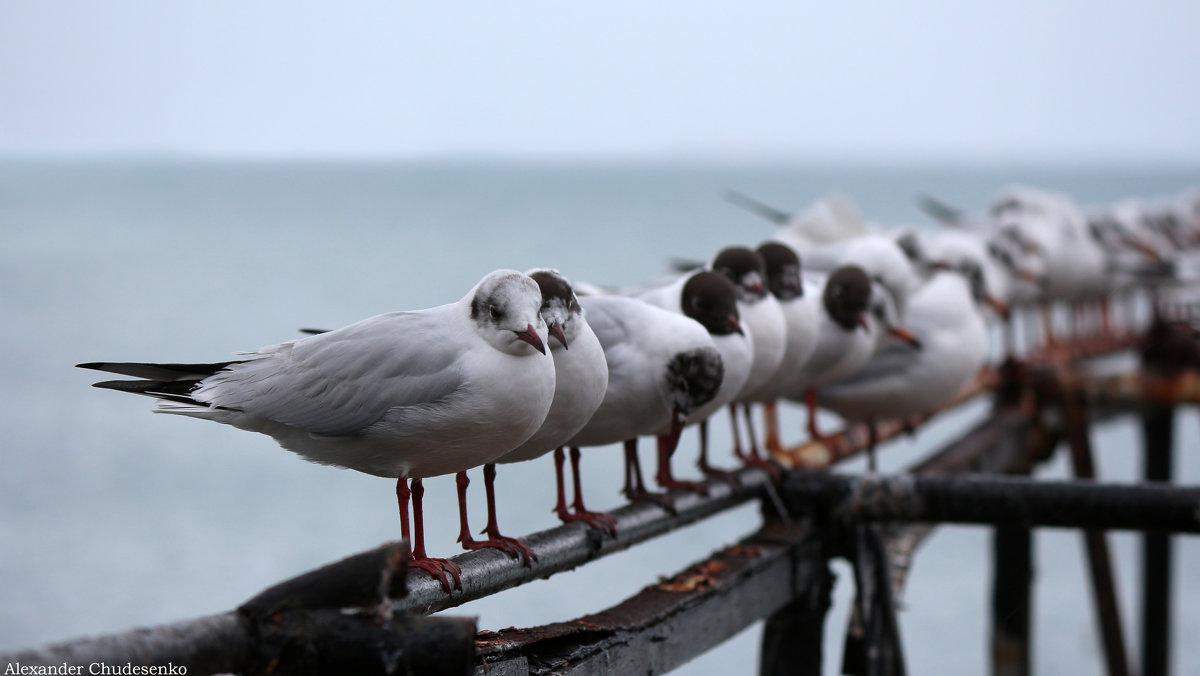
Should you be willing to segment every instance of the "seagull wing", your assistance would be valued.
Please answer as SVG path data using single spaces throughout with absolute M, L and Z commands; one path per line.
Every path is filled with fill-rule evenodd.
M 194 399 L 212 406 L 236 410 L 253 417 L 270 419 L 323 436 L 347 436 L 359 434 L 394 408 L 436 405 L 454 396 L 466 380 L 460 368 L 463 354 L 471 348 L 474 332 L 464 326 L 464 334 L 448 338 L 447 325 L 459 325 L 449 313 L 436 310 L 379 315 L 341 329 L 265 348 L 204 380 L 192 394 Z

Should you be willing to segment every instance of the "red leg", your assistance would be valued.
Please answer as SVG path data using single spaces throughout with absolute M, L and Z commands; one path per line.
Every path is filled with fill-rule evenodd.
M 765 432 L 766 437 L 764 443 L 766 449 L 773 452 L 782 450 L 782 445 L 779 434 L 779 427 L 775 400 L 771 400 L 763 403 L 763 412 Z
M 637 501 L 648 501 L 656 503 L 673 514 L 675 511 L 673 499 L 668 495 L 650 492 L 645 487 L 637 454 L 637 438 L 625 441 L 626 482 L 625 493 L 630 500 Z
M 469 484 L 469 479 L 465 471 L 459 472 L 457 476 L 459 509 L 460 513 L 460 534 L 458 539 L 464 549 L 471 550 L 490 548 L 498 549 L 507 553 L 529 565 L 531 560 L 536 560 L 536 557 L 528 546 L 517 540 L 499 535 L 495 512 L 494 489 L 493 485 L 495 473 L 494 465 L 490 464 L 484 468 L 488 507 L 488 523 L 484 531 L 489 537 L 485 540 L 477 541 L 472 538 L 468 524 L 466 505 L 466 491 Z
M 817 416 L 817 394 L 815 388 L 809 387 L 806 391 L 806 404 L 808 416 L 808 430 L 811 441 L 823 441 L 825 437 L 819 433 L 816 420 Z
M 730 403 L 729 410 L 730 421 L 733 443 L 733 451 L 736 457 L 740 459 L 745 460 L 747 456 L 742 449 L 737 416 L 737 405 Z
M 782 474 L 779 468 L 770 459 L 762 457 L 759 452 L 753 429 L 753 425 L 751 415 L 751 408 L 749 404 L 743 404 L 743 411 L 746 422 L 749 442 L 749 452 L 744 459 L 746 465 L 761 468 L 768 472 L 774 482 L 778 482 L 782 478 Z
M 572 521 L 582 521 L 592 527 L 603 531 L 615 537 L 616 533 L 616 521 L 611 515 L 603 513 L 586 511 L 583 501 L 579 468 L 580 452 L 578 447 L 572 447 L 571 456 L 573 483 L 575 494 L 574 506 L 575 510 L 574 514 L 569 512 L 566 505 L 564 481 L 562 467 L 565 461 L 563 450 L 560 446 L 555 452 L 556 474 L 557 479 L 558 501 L 555 510 L 563 523 L 568 523 Z
M 397 483 L 397 494 L 401 517 L 402 536 L 409 538 L 409 502 L 411 497 L 413 509 L 413 533 L 411 558 L 409 563 L 410 567 L 422 570 L 439 581 L 447 593 L 451 593 L 451 585 L 446 576 L 447 570 L 454 579 L 454 586 L 461 591 L 461 570 L 458 565 L 448 560 L 431 558 L 426 555 L 423 538 L 423 516 L 421 504 L 423 493 L 423 486 L 420 479 L 412 479 L 412 490 L 409 489 L 407 477 L 400 476 Z
M 678 440 L 678 436 L 668 435 L 662 435 L 657 438 L 657 450 L 658 468 L 656 479 L 659 486 L 668 490 L 679 489 L 695 492 L 702 495 L 708 495 L 708 486 L 702 482 L 681 481 L 674 478 L 671 467 L 671 458 Z
M 740 483 L 735 472 L 718 469 L 710 465 L 708 461 L 708 439 L 707 420 L 702 420 L 697 426 L 699 429 L 699 452 L 698 467 L 706 476 L 728 482 L 732 487 L 736 489 L 740 487 Z

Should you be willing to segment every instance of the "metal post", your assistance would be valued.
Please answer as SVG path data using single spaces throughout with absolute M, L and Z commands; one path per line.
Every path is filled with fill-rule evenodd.
M 1033 575 L 1032 561 L 1033 541 L 1031 530 L 1023 527 L 1001 526 L 993 531 L 993 553 L 992 634 L 991 638 L 992 672 L 995 676 L 1023 676 L 1030 673 L 1031 654 L 1030 647 L 1031 586 Z
M 1142 670 L 1144 676 L 1165 676 L 1169 671 L 1171 615 L 1171 539 L 1168 533 L 1160 531 L 1148 531 L 1143 536 L 1142 567 L 1143 578 L 1142 591 Z M 1172 478 L 1172 458 L 1174 410 L 1169 406 L 1153 405 L 1143 414 L 1142 425 L 1145 455 L 1144 477 L 1147 482 L 1170 482 Z
M 1084 534 L 1091 579 L 1108 672 L 1112 676 L 1127 676 L 1129 672 L 1110 554 L 1104 530 L 1087 529 Z M 1067 391 L 1062 398 L 1066 437 L 1071 449 L 1075 478 L 1091 480 L 1096 477 L 1089 435 L 1089 425 L 1083 393 L 1076 391 Z
M 809 590 L 769 617 L 763 630 L 759 674 L 763 676 L 822 676 L 824 626 L 826 617 L 831 604 L 831 595 L 834 579 L 826 559 L 814 568 L 814 578 Z

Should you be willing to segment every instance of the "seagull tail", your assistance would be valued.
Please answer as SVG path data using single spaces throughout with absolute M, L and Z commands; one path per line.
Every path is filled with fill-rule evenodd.
M 77 364 L 78 368 L 84 368 L 149 380 L 166 382 L 189 381 L 197 381 L 212 375 L 237 362 L 229 361 L 220 363 L 200 364 L 166 363 L 162 364 L 146 363 L 97 362 Z

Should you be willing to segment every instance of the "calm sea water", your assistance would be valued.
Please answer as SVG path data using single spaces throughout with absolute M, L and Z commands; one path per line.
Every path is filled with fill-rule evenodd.
M 849 195 L 868 219 L 888 223 L 920 223 L 912 197 L 923 190 L 978 211 L 1003 185 L 1018 182 L 1064 190 L 1085 203 L 1170 194 L 1200 182 L 1200 172 L 1170 169 L 814 167 L 461 164 L 261 164 L 167 161 L 0 162 L 0 366 L 0 458 L 0 650 L 226 611 L 275 581 L 399 536 L 391 481 L 304 463 L 263 437 L 201 421 L 149 414 L 152 401 L 89 388 L 96 377 L 71 365 L 92 360 L 204 361 L 292 338 L 301 326 L 335 327 L 381 312 L 455 301 L 492 268 L 556 266 L 575 279 L 615 285 L 635 283 L 662 273 L 670 256 L 702 259 L 728 243 L 753 243 L 770 235 L 772 226 L 721 201 L 720 191 L 735 187 L 788 210 L 835 191 Z M 989 532 L 978 528 L 943 528 L 917 558 L 901 620 L 912 673 L 964 674 L 986 671 Z M 754 530 L 757 511 L 750 506 L 583 568 L 448 612 L 479 615 L 481 628 L 534 625 L 597 611 Z M 1036 665 L 1042 673 L 1094 673 L 1102 670 L 1078 534 L 1044 530 L 1037 536 Z M 502 528 L 513 536 L 553 526 L 551 464 L 548 459 L 502 468 L 498 481 Z M 1179 538 L 1176 556 L 1175 663 L 1180 673 L 1200 666 L 1200 645 L 1188 640 L 1200 627 L 1200 547 L 1195 538 Z M 1130 481 L 1141 471 L 1135 429 L 1123 422 L 1095 430 L 1103 477 Z M 452 478 L 427 481 L 430 551 L 450 555 L 457 550 Z M 757 667 L 757 627 L 681 669 L 680 673 L 752 673 Z M 983 414 L 981 405 L 888 448 L 881 458 L 884 470 L 900 468 Z M 620 463 L 616 447 L 586 452 L 587 494 L 594 509 L 619 505 Z M 1129 535 L 1112 535 L 1128 639 L 1135 639 L 1136 540 Z M 836 673 L 850 587 L 848 569 L 839 563 L 840 580 L 826 634 L 827 673 Z M 1178 478 L 1194 485 L 1200 478 L 1200 457 L 1180 452 Z M 1180 416 L 1181 449 L 1197 448 L 1197 420 L 1191 412 Z M 789 410 L 785 427 L 799 440 L 801 416 Z M 695 448 L 689 434 L 677 460 L 682 470 Z M 1067 476 L 1061 458 L 1043 469 L 1044 476 Z

